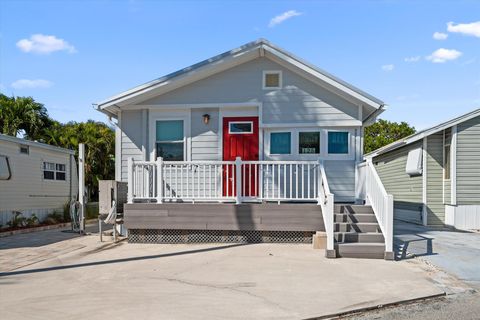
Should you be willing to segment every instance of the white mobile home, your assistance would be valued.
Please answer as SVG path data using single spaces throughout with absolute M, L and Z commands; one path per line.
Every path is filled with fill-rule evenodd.
M 40 220 L 54 211 L 62 211 L 64 205 L 77 196 L 78 188 L 77 168 L 74 155 L 74 151 L 45 144 L 0 134 L 0 223 L 4 228 L 11 217 L 12 211 L 20 211 L 25 218 L 34 213 Z
M 473 111 L 395 142 L 366 155 L 367 159 L 374 165 L 387 191 L 395 196 L 395 218 L 425 225 L 451 225 L 461 229 L 480 229 L 480 108 Z
M 116 180 L 128 182 L 128 203 L 125 207 L 125 225 L 129 230 L 129 242 L 204 241 L 281 241 L 288 238 L 302 241 L 316 231 L 326 231 L 329 235 L 328 255 L 335 255 L 334 239 L 338 256 L 364 253 L 383 258 L 385 250 L 391 255 L 391 240 L 385 245 L 381 230 L 387 230 L 386 218 L 377 223 L 371 208 L 351 205 L 361 200 L 357 164 L 363 161 L 363 128 L 373 122 L 385 108 L 382 101 L 314 66 L 265 40 L 260 39 L 122 93 L 97 104 L 98 110 L 117 120 L 116 137 Z M 376 233 L 357 236 L 355 232 Z M 387 207 L 382 206 L 378 214 Z

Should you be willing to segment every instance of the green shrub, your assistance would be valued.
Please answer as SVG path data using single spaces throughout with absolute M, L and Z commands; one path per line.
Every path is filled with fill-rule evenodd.
M 33 214 L 28 218 L 26 218 L 25 222 L 27 227 L 33 227 L 39 225 L 40 222 L 38 218 L 35 214 Z
M 24 217 L 23 216 L 22 212 L 17 211 L 13 211 L 12 213 L 12 217 L 11 221 L 8 222 L 9 227 L 15 228 L 22 227 L 26 226 L 27 223 L 26 222 L 27 219 Z

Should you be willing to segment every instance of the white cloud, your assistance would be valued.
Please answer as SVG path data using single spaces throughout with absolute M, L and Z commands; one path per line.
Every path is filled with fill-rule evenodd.
M 448 22 L 447 25 L 447 29 L 449 32 L 456 33 L 460 33 L 466 35 L 474 36 L 480 38 L 480 21 L 475 22 L 462 24 L 456 24 L 456 25 L 452 22 Z
M 426 59 L 434 63 L 442 63 L 459 58 L 462 54 L 463 53 L 454 49 L 450 49 L 440 48 L 435 51 L 429 56 L 426 57 Z
M 448 34 L 440 32 L 435 32 L 433 35 L 433 39 L 438 40 L 446 40 L 448 38 Z
M 48 54 L 52 52 L 59 51 L 66 51 L 69 53 L 75 53 L 76 51 L 75 47 L 71 45 L 63 39 L 60 39 L 52 35 L 34 34 L 28 39 L 23 39 L 19 40 L 16 44 L 21 51 L 29 53 L 29 52 L 41 54 Z
M 290 10 L 276 16 L 270 20 L 269 25 L 270 28 L 274 27 L 277 25 L 282 23 L 288 19 L 292 18 L 293 17 L 302 15 L 304 13 L 301 13 L 295 10 Z
M 42 79 L 21 79 L 12 83 L 11 86 L 15 89 L 25 89 L 44 88 L 48 88 L 54 85 L 51 81 L 50 81 Z
M 418 62 L 421 58 L 421 56 L 411 56 L 413 57 L 408 57 L 404 58 L 404 61 L 410 63 Z
M 388 65 L 384 65 L 381 67 L 383 71 L 389 72 L 394 70 L 395 66 L 392 64 L 386 64 Z

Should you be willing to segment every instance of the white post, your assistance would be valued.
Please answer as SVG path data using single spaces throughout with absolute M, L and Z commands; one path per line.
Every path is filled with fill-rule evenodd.
M 79 145 L 79 169 L 78 167 L 79 173 L 78 175 L 79 179 L 79 193 L 80 213 L 79 217 L 80 219 L 80 233 L 85 233 L 85 145 L 81 142 Z
M 162 157 L 158 157 L 156 162 L 157 178 L 157 203 L 162 203 L 163 201 L 163 159 Z
M 240 157 L 236 157 L 235 164 L 235 174 L 236 198 L 236 204 L 241 204 L 242 196 L 241 197 L 242 187 L 242 180 L 241 169 L 242 161 Z
M 394 204 L 394 199 L 393 195 L 388 194 L 386 197 L 387 204 L 386 202 L 385 236 L 385 259 L 390 260 L 394 260 L 393 245 L 393 226 Z
M 134 189 L 133 182 L 133 176 L 134 162 L 133 157 L 129 157 L 128 160 L 128 182 L 127 186 L 128 192 L 127 197 L 127 201 L 129 204 L 133 203 L 133 187 Z
M 319 158 L 318 163 L 318 169 L 317 180 L 318 185 L 317 190 L 317 202 L 319 206 L 323 200 L 324 202 L 325 200 L 326 199 L 322 199 L 322 193 L 321 189 L 323 188 L 322 183 L 322 172 L 321 168 L 322 166 L 322 162 Z
M 327 235 L 327 257 L 333 257 L 335 248 L 334 245 L 334 198 L 333 194 L 328 194 L 327 197 L 326 209 L 326 213 L 324 214 L 327 214 L 329 218 L 327 219 L 328 223 L 328 230 L 327 227 L 326 225 Z

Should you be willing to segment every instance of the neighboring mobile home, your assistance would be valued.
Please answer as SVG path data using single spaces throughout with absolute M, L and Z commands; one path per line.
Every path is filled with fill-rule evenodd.
M 451 225 L 461 229 L 480 229 L 480 108 L 459 117 L 422 131 L 379 149 L 364 156 L 373 163 L 387 191 L 395 197 L 395 218 L 425 225 Z
M 34 214 L 41 220 L 54 211 L 63 212 L 63 206 L 77 196 L 78 187 L 77 168 L 74 156 L 74 151 L 45 144 L 0 134 L 0 225 L 5 228 L 12 217 L 12 211 L 20 211 L 25 218 Z
M 125 225 L 129 230 L 129 241 L 183 241 L 187 234 L 201 234 L 200 239 L 234 239 L 223 232 L 249 232 L 250 237 L 260 237 L 257 231 L 270 232 L 269 240 L 294 234 L 303 239 L 306 231 L 311 240 L 311 232 L 333 228 L 333 202 L 351 204 L 361 201 L 357 164 L 363 161 L 363 134 L 365 126 L 372 124 L 385 107 L 382 101 L 323 71 L 265 40 L 260 39 L 122 93 L 97 104 L 98 110 L 117 120 L 116 137 L 116 180 L 128 182 L 129 202 L 125 207 Z M 337 231 L 354 231 L 348 220 L 337 221 Z M 373 232 L 379 232 L 378 225 L 373 214 L 364 227 Z M 330 208 L 332 217 L 322 218 L 321 206 Z M 346 207 L 336 206 L 337 213 L 345 214 Z M 355 208 L 363 212 L 372 213 L 370 209 Z M 332 198 L 327 200 L 331 190 Z

